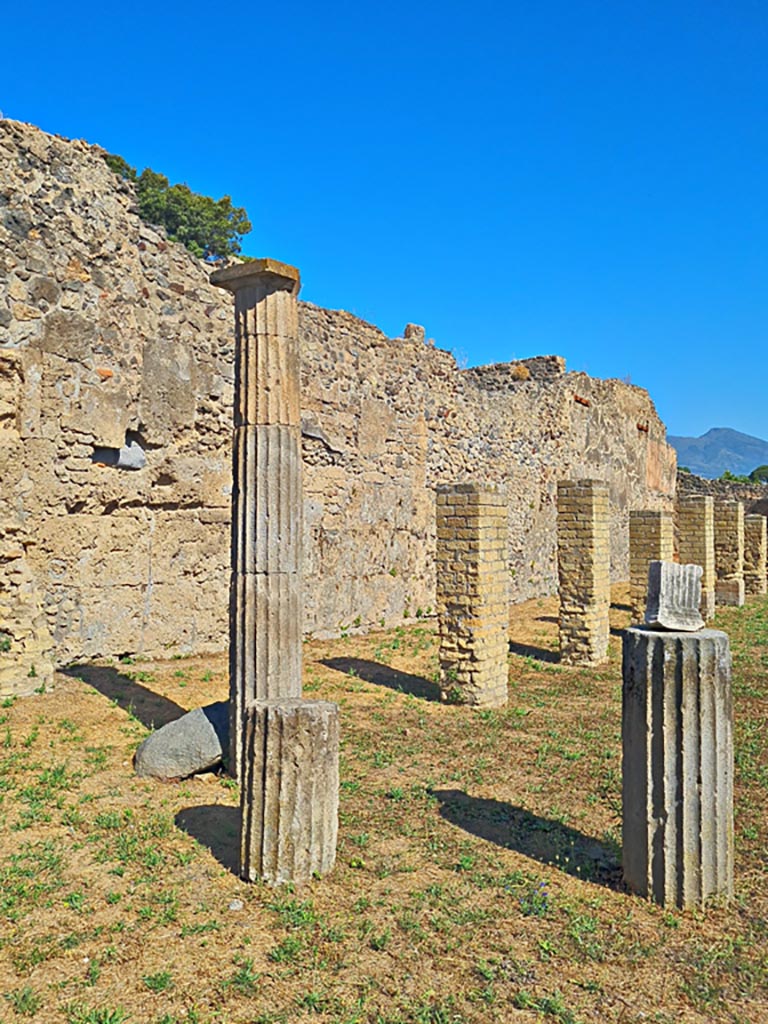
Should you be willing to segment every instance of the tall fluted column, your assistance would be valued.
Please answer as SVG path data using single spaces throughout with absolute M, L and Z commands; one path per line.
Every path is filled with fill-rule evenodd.
M 623 867 L 626 884 L 635 892 L 661 904 L 682 907 L 700 905 L 708 896 L 733 893 L 733 765 L 731 663 L 728 638 L 724 632 L 708 629 L 692 632 L 655 632 L 646 628 L 629 628 L 623 635 Z
M 298 269 L 271 259 L 260 259 L 214 272 L 211 282 L 234 293 L 236 322 L 230 616 L 230 771 L 239 779 L 242 774 L 242 745 L 248 709 L 255 701 L 301 697 L 303 605 L 301 587 L 302 547 L 302 508 L 297 295 L 301 284 Z

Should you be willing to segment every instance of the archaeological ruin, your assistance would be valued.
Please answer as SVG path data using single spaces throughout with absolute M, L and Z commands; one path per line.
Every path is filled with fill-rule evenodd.
M 230 444 L 235 371 L 232 297 L 208 282 L 211 269 L 138 219 L 130 186 L 108 169 L 100 149 L 5 119 L 0 122 L 0 173 L 5 187 L 0 223 L 0 529 L 4 637 L 26 669 L 0 678 L 5 691 L 30 692 L 54 666 L 99 656 L 187 654 L 225 650 L 227 640 L 231 471 Z M 320 636 L 402 622 L 406 613 L 435 611 L 435 491 L 439 485 L 467 479 L 504 488 L 509 498 L 508 531 L 511 600 L 556 592 L 556 489 L 558 479 L 604 478 L 611 494 L 611 578 L 628 577 L 627 519 L 631 508 L 670 509 L 675 489 L 675 458 L 649 396 L 641 388 L 567 372 L 556 357 L 462 370 L 452 355 L 427 342 L 416 327 L 393 339 L 349 313 L 298 303 L 302 405 L 300 423 L 303 471 L 304 633 Z

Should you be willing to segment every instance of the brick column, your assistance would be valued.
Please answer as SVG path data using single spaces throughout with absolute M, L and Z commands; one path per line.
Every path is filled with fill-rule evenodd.
M 744 562 L 745 592 L 750 595 L 765 595 L 768 591 L 768 582 L 766 578 L 766 556 L 768 545 L 766 516 L 751 513 L 745 517 L 745 557 Z
M 680 498 L 677 506 L 679 563 L 684 564 L 697 564 L 703 567 L 701 613 L 706 622 L 714 618 L 715 610 L 715 578 L 714 517 L 713 500 L 711 496 L 693 495 Z
M 630 595 L 632 623 L 642 623 L 644 619 L 648 585 L 648 572 L 651 561 L 673 562 L 673 516 L 665 511 L 635 510 L 630 512 L 629 527 Z
M 438 487 L 437 494 L 436 578 L 440 641 L 440 682 L 443 700 L 480 706 L 500 706 L 507 702 L 508 669 L 507 665 L 509 620 L 507 503 L 504 495 L 493 489 L 468 483 Z
M 559 623 L 561 660 L 568 664 L 595 664 L 607 657 L 609 634 L 610 584 L 610 516 L 608 483 L 597 480 L 559 481 L 557 490 L 558 528 L 558 562 L 560 609 Z
M 624 632 L 622 744 L 623 748 L 623 875 L 630 889 L 661 904 L 684 908 L 702 904 L 708 896 L 733 894 L 733 762 L 731 664 L 728 637 L 724 632 L 706 629 L 695 632 L 656 632 L 643 628 L 630 628 Z
M 714 504 L 714 532 L 716 579 L 716 603 L 720 605 L 733 606 L 743 606 L 745 598 L 744 561 L 744 507 L 741 501 L 716 500 Z
M 212 283 L 234 292 L 236 322 L 230 616 L 230 770 L 239 779 L 242 772 L 242 746 L 247 710 L 257 700 L 300 697 L 302 668 L 302 512 L 298 329 L 296 298 L 301 284 L 297 268 L 267 258 L 219 270 L 211 276 Z

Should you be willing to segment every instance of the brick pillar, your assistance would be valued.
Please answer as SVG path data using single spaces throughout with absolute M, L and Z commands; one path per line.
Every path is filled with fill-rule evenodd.
M 236 321 L 230 615 L 230 770 L 239 779 L 242 772 L 242 746 L 247 710 L 257 700 L 300 697 L 302 668 L 302 511 L 298 328 L 296 298 L 301 284 L 297 268 L 267 258 L 219 270 L 211 276 L 212 283 L 234 292 Z
M 626 884 L 635 892 L 663 905 L 696 906 L 714 894 L 733 895 L 733 762 L 731 664 L 728 637 L 724 632 L 707 629 L 696 632 L 655 632 L 642 628 L 630 628 L 624 632 L 623 649 L 622 781 L 623 799 L 623 867 Z
M 751 513 L 745 517 L 745 557 L 744 562 L 745 590 L 748 595 L 765 595 L 768 591 L 768 582 L 766 578 L 766 557 L 768 545 L 766 516 Z
M 716 581 L 716 603 L 720 605 L 735 606 L 743 606 L 745 598 L 744 561 L 744 507 L 742 501 L 714 500 L 714 530 Z
M 440 682 L 443 700 L 480 706 L 500 706 L 507 702 L 508 669 L 507 665 L 509 614 L 507 505 L 505 496 L 496 490 L 468 483 L 438 487 L 437 495 L 437 517 L 436 576 L 440 642 Z
M 610 584 L 610 524 L 609 491 L 607 483 L 597 480 L 559 481 L 557 493 L 558 525 L 558 562 L 560 609 L 559 627 L 561 660 L 568 664 L 593 664 L 602 661 L 607 655 L 609 636 Z
M 635 510 L 630 512 L 629 527 L 630 595 L 632 623 L 642 623 L 644 619 L 648 585 L 648 572 L 651 561 L 673 562 L 673 516 L 665 511 Z
M 679 563 L 684 564 L 697 564 L 703 567 L 701 613 L 706 622 L 715 617 L 715 578 L 714 518 L 713 501 L 711 496 L 698 495 L 682 496 L 677 505 Z

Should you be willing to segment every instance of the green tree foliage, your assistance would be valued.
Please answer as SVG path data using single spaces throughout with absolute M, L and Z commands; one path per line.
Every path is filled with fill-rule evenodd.
M 139 175 L 121 156 L 106 154 L 105 160 L 112 170 L 124 179 L 135 182 L 140 215 L 146 223 L 163 226 L 171 240 L 181 242 L 190 251 L 199 257 L 238 255 L 242 236 L 252 230 L 245 209 L 233 206 L 230 195 L 217 200 L 195 193 L 185 184 L 170 184 L 168 178 L 146 167 Z
M 745 475 L 736 475 L 727 470 L 725 470 L 719 479 L 722 481 L 730 482 L 745 483 L 751 482 L 749 477 Z
M 768 483 L 768 465 L 761 465 L 752 471 L 749 476 L 750 481 L 758 483 Z

